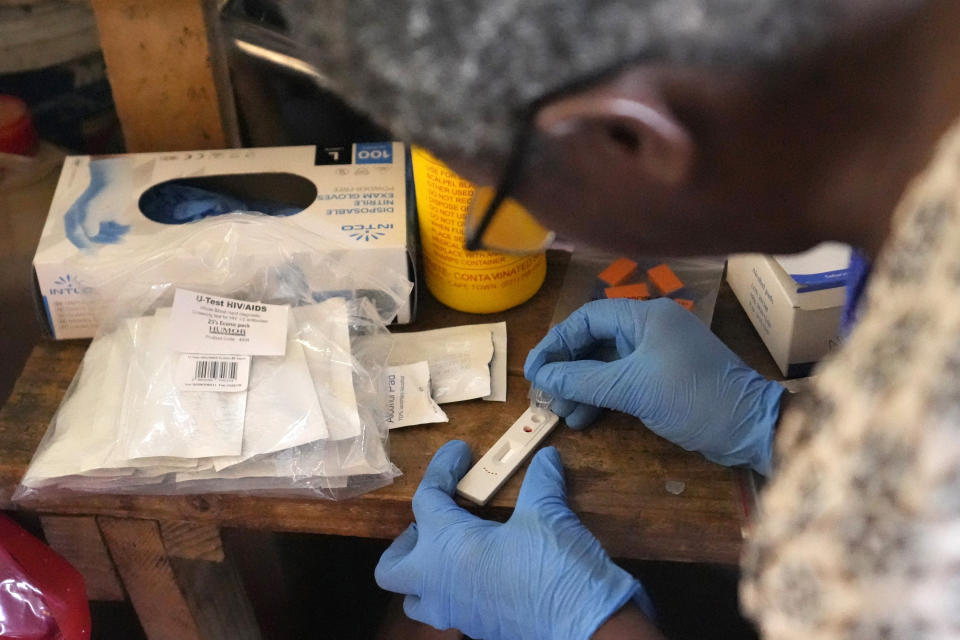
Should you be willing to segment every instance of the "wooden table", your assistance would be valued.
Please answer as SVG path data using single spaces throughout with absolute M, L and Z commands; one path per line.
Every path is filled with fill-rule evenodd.
M 505 319 L 509 328 L 508 402 L 469 401 L 445 406 L 450 422 L 395 431 L 390 436 L 391 457 L 404 474 L 390 486 L 352 500 L 339 501 L 218 494 L 176 496 L 85 495 L 12 504 L 10 498 L 82 358 L 88 342 L 41 342 L 33 351 L 0 418 L 0 507 L 30 509 L 40 514 L 49 540 L 87 576 L 92 598 L 130 597 L 150 637 L 256 637 L 239 631 L 243 615 L 250 615 L 235 571 L 224 563 L 219 527 L 236 527 L 274 532 L 291 531 L 382 538 L 396 537 L 413 518 L 409 501 L 435 449 L 453 437 L 467 441 L 479 457 L 526 407 L 528 384 L 521 375 L 524 356 L 545 332 L 561 287 L 568 255 L 551 251 L 547 282 L 535 298 L 514 310 L 483 317 L 453 312 L 425 294 L 414 330 Z M 571 506 L 614 557 L 725 563 L 737 563 L 750 503 L 744 491 L 744 473 L 717 466 L 648 432 L 634 419 L 613 412 L 582 433 L 560 427 L 547 441 L 558 448 L 566 466 Z M 728 288 L 722 288 L 713 329 L 750 364 L 769 376 L 777 375 L 773 364 Z M 523 474 L 515 476 L 479 514 L 501 520 L 510 515 Z M 195 599 L 209 596 L 212 588 L 227 602 L 219 609 L 199 606 Z M 664 489 L 668 479 L 685 483 L 684 492 L 675 496 Z M 190 581 L 203 581 L 205 594 L 193 591 Z

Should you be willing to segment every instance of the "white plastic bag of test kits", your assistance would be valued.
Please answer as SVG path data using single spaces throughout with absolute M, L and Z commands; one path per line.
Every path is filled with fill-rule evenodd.
M 70 265 L 79 278 L 112 292 L 109 311 L 14 497 L 22 501 L 61 491 L 158 494 L 231 491 L 305 494 L 334 499 L 351 497 L 389 483 L 399 472 L 389 459 L 385 372 L 392 341 L 385 327 L 408 298 L 411 286 L 405 274 L 343 266 L 337 251 L 315 236 L 280 225 L 268 217 L 239 213 L 172 228 L 158 247 L 119 275 L 102 262 Z

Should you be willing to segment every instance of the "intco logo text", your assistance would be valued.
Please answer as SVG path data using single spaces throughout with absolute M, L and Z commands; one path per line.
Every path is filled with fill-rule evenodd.
M 48 295 L 75 295 L 88 294 L 93 292 L 93 288 L 84 285 L 74 277 L 69 274 L 65 274 L 56 278 L 52 284 L 56 285 L 48 290 Z
M 381 238 L 386 235 L 386 230 L 394 229 L 394 225 L 390 223 L 382 223 L 378 224 L 366 224 L 342 225 L 341 230 L 349 232 L 349 236 L 359 242 L 367 242 Z

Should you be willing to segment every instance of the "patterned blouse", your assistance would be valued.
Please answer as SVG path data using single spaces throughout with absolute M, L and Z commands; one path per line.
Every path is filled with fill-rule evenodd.
M 741 600 L 767 640 L 914 640 L 960 638 L 960 123 L 944 137 L 932 164 L 911 186 L 894 215 L 893 230 L 870 277 L 857 324 L 845 346 L 819 368 L 811 394 L 783 419 L 777 443 L 778 470 L 761 500 L 762 517 L 745 553 Z

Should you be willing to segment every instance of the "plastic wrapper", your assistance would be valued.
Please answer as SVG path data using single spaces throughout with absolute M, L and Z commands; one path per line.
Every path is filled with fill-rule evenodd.
M 85 640 L 91 638 L 91 619 L 83 578 L 76 569 L 46 545 L 32 536 L 7 517 L 0 514 L 0 637 L 7 639 L 34 640 Z
M 157 493 L 244 492 L 307 494 L 336 499 L 350 497 L 388 484 L 399 472 L 388 458 L 385 372 L 392 343 L 386 325 L 408 298 L 411 286 L 405 275 L 366 267 L 347 251 L 326 245 L 321 239 L 264 216 L 231 214 L 166 230 L 135 264 L 119 274 L 110 261 L 78 259 L 72 267 L 80 279 L 104 291 L 105 317 L 14 498 L 22 501 L 53 492 Z M 197 333 L 186 320 L 217 325 L 201 337 L 217 351 L 183 348 Z M 184 301 L 192 297 L 213 304 L 185 311 Z
M 710 326 L 725 264 L 725 258 L 709 257 L 672 258 L 665 259 L 625 256 L 637 263 L 636 273 L 629 282 L 647 282 L 645 271 L 659 264 L 666 264 L 682 280 L 683 288 L 670 294 L 669 298 L 689 300 L 692 304 L 692 311 L 706 326 Z M 551 323 L 551 327 L 566 319 L 571 313 L 584 304 L 593 300 L 605 299 L 604 284 L 598 280 L 598 275 L 615 260 L 621 256 L 593 249 L 578 249 L 573 252 Z M 651 293 L 656 294 L 655 288 L 651 286 Z

